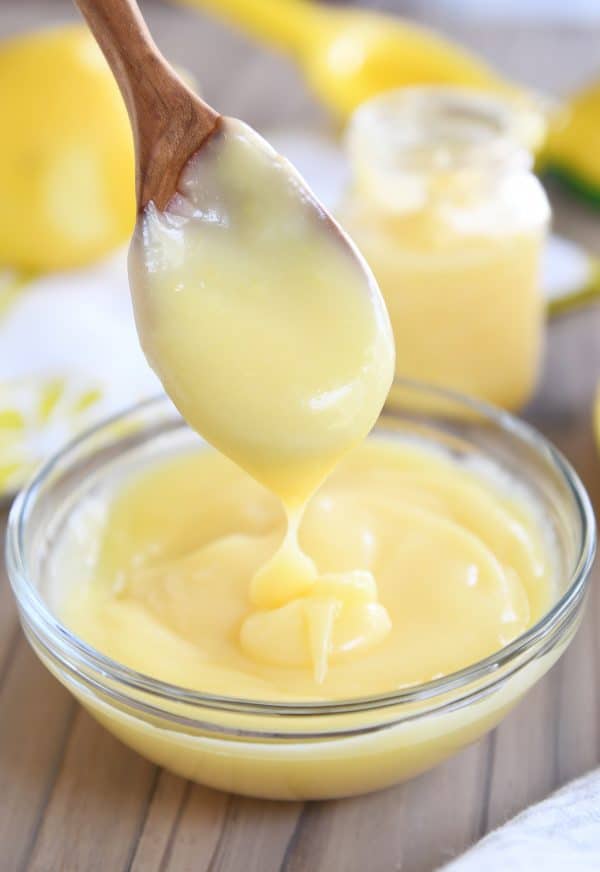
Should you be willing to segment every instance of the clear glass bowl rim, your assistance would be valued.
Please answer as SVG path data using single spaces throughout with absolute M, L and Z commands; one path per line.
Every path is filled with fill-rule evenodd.
M 577 609 L 585 594 L 596 549 L 595 516 L 587 493 L 575 470 L 558 449 L 529 424 L 500 409 L 460 393 L 408 379 L 396 379 L 393 386 L 420 392 L 440 401 L 458 404 L 475 413 L 548 458 L 565 482 L 574 500 L 580 532 L 580 546 L 565 592 L 538 621 L 505 647 L 474 664 L 435 680 L 384 694 L 331 701 L 284 702 L 247 699 L 209 694 L 159 680 L 132 669 L 101 653 L 74 634 L 53 615 L 30 579 L 25 550 L 27 524 L 38 493 L 57 466 L 69 463 L 71 456 L 101 433 L 142 413 L 150 413 L 173 408 L 168 398 L 162 395 L 144 400 L 100 422 L 69 442 L 43 465 L 16 497 L 9 515 L 6 538 L 6 563 L 12 590 L 22 613 L 38 641 L 69 670 L 82 676 L 82 670 L 90 670 L 110 689 L 110 696 L 115 697 L 114 684 L 118 685 L 121 699 L 136 708 L 148 709 L 136 694 L 150 695 L 154 700 L 228 712 L 267 716 L 317 716 L 341 714 L 427 702 L 432 704 L 418 714 L 418 718 L 439 707 L 440 696 L 465 689 L 465 697 L 472 696 L 472 684 L 489 678 L 486 689 L 494 684 L 494 673 L 498 673 L 498 683 L 506 679 L 506 669 L 515 663 L 515 672 L 525 665 Z M 40 635 L 40 631 L 54 643 L 51 651 Z M 173 717 L 169 709 L 159 710 L 166 718 Z

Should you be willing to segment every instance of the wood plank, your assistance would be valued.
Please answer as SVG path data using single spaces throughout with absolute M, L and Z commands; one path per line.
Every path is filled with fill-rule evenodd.
M 51 870 L 68 870 L 72 872 L 103 872 L 122 869 L 130 862 L 141 819 L 145 813 L 147 798 L 153 782 L 155 767 L 143 758 L 129 750 L 95 722 L 85 711 L 78 709 L 62 765 L 42 818 L 40 829 L 32 850 L 31 860 L 27 868 L 35 872 L 47 872 Z
M 171 838 L 188 786 L 186 781 L 161 769 L 157 774 L 157 781 L 152 785 L 148 798 L 146 813 L 142 820 L 138 837 L 135 844 L 131 865 L 131 872 L 159 872 L 163 866 L 163 861 L 168 851 Z
M 264 872 L 277 872 L 285 862 L 286 852 L 293 840 L 303 807 L 303 803 L 291 802 L 260 802 L 242 797 L 233 797 L 228 805 L 222 832 L 206 872 L 228 872 L 233 869 L 255 869 Z M 178 862 L 174 862 L 168 868 L 169 872 L 177 872 L 181 867 Z M 196 867 L 190 867 L 190 872 L 195 872 Z M 193 828 L 193 818 L 189 822 Z
M 495 745 L 495 735 L 491 734 L 459 754 L 446 763 L 405 786 L 405 807 L 402 824 L 403 837 L 402 872 L 419 872 L 423 869 L 432 869 L 460 854 L 485 832 L 485 797 L 489 788 Z M 432 825 L 435 821 L 435 839 L 432 839 Z M 394 821 L 387 821 L 387 828 L 394 826 Z M 461 792 L 457 803 L 457 790 Z
M 230 798 L 225 794 L 169 776 L 170 780 L 161 784 L 140 840 L 133 867 L 140 872 L 165 872 L 174 868 L 183 872 L 202 872 L 209 867 L 223 830 L 228 805 Z M 158 828 L 157 837 L 152 834 L 154 826 Z
M 283 872 L 304 872 L 315 869 L 361 872 L 366 869 L 376 872 L 400 869 L 405 835 L 403 821 L 406 788 L 402 786 L 366 796 L 326 802 L 307 803 Z
M 598 572 L 594 577 L 594 585 L 583 624 L 563 660 L 557 665 L 558 677 L 551 676 L 548 680 L 558 680 L 556 742 L 556 782 L 561 784 L 587 772 L 600 764 L 600 697 L 599 682 L 600 644 L 597 631 L 599 617 Z
M 174 776 L 162 773 L 141 835 L 132 866 L 132 872 L 225 872 L 231 870 L 257 869 L 266 872 L 278 870 L 284 861 L 287 848 L 291 844 L 302 808 L 302 803 L 286 803 L 264 802 L 238 797 L 233 797 L 195 785 L 190 785 Z
M 0 566 L 0 690 L 8 673 L 12 659 L 16 653 L 18 637 L 20 632 L 15 601 L 2 562 Z M 6 522 L 8 514 L 7 510 L 0 510 L 0 554 L 4 555 Z
M 21 869 L 29 854 L 57 775 L 76 707 L 71 697 L 41 664 L 21 635 L 14 647 L 14 657 L 7 672 L 0 696 L 0 821 L 1 869 L 5 872 Z
M 496 827 L 523 808 L 549 794 L 558 783 L 556 754 L 558 711 L 558 681 L 560 665 L 556 672 L 536 685 L 508 718 L 496 729 L 488 796 L 481 797 L 484 806 L 483 833 Z

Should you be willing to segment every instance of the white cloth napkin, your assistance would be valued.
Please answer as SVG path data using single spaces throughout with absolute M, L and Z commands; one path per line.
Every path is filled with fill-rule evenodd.
M 0 499 L 15 492 L 39 464 L 79 432 L 102 419 L 162 390 L 161 385 L 146 361 L 140 347 L 135 328 L 127 278 L 126 254 L 124 249 L 105 260 L 83 269 L 49 275 L 21 284 L 14 278 L 0 276 Z
M 567 785 L 545 800 L 524 811 L 509 822 L 485 837 L 466 853 L 443 868 L 443 872 L 544 872 L 600 872 L 600 769 L 595 771 Z

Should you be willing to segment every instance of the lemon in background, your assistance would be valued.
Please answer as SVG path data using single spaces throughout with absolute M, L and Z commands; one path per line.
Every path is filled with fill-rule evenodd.
M 133 143 L 124 104 L 104 58 L 88 31 L 82 26 L 65 26 L 20 36 L 0 42 L 0 105 L 2 109 L 2 131 L 0 138 L 0 264 L 35 272 L 63 269 L 87 264 L 114 248 L 130 235 L 135 217 Z
M 600 82 L 594 81 L 573 95 L 554 115 L 547 143 L 542 156 L 542 164 L 544 168 L 549 168 L 595 204 L 600 206 L 600 164 L 598 157 L 600 150 Z

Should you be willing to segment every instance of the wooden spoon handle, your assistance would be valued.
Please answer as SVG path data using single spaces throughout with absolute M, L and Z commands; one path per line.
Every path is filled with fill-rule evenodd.
M 141 211 L 151 200 L 163 211 L 175 192 L 180 174 L 185 164 L 215 129 L 219 119 L 218 113 L 191 91 L 164 58 L 151 37 L 135 0 L 75 0 L 107 60 L 123 95 L 133 131 L 136 153 L 136 187 L 138 207 Z

